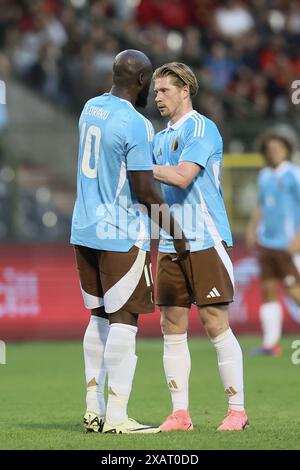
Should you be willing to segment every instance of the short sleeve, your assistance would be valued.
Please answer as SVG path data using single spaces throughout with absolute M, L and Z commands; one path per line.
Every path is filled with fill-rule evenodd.
M 152 124 L 140 114 L 136 113 L 136 115 L 132 115 L 131 119 L 125 131 L 126 133 L 125 139 L 126 153 L 127 170 L 131 171 L 146 170 L 152 170 L 153 166 L 153 162 L 152 157 L 154 132 Z
M 222 153 L 222 139 L 217 128 L 214 123 L 200 116 L 193 116 L 190 120 L 189 125 L 185 132 L 185 143 L 184 148 L 179 159 L 179 162 L 189 161 L 197 164 L 205 168 L 205 167 L 210 156 L 217 151 Z
M 294 166 L 293 170 L 294 180 L 294 193 L 298 202 L 300 202 L 300 168 L 295 166 Z
M 159 159 L 159 154 L 161 151 L 159 145 L 160 147 L 160 133 L 157 133 L 154 138 L 153 151 L 152 158 L 153 164 L 160 164 Z
M 259 205 L 262 206 L 263 204 L 263 194 L 264 182 L 266 170 L 265 168 L 258 173 L 257 182 L 257 186 L 258 190 L 257 199 Z

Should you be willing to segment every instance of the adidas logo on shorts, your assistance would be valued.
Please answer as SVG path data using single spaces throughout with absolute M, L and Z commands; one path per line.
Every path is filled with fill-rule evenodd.
M 206 297 L 207 298 L 220 297 L 221 295 L 216 288 L 215 286 Z

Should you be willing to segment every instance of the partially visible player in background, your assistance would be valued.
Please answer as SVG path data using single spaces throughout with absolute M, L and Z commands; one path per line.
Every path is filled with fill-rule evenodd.
M 279 283 L 282 282 L 288 295 L 300 305 L 300 278 L 295 258 L 298 254 L 298 266 L 300 253 L 300 168 L 290 161 L 293 150 L 291 142 L 286 138 L 275 132 L 268 132 L 261 137 L 261 152 L 265 159 L 266 167 L 259 172 L 258 179 L 258 203 L 250 219 L 246 232 L 246 243 L 249 249 L 253 249 L 258 244 L 263 303 L 260 308 L 260 317 L 263 333 L 262 344 L 260 348 L 253 349 L 250 353 L 255 354 L 277 355 L 281 354 L 280 340 L 282 333 L 282 324 L 283 316 L 281 304 L 279 300 Z
M 190 246 L 189 256 L 181 263 L 172 262 L 175 250 L 172 240 L 166 233 L 162 232 L 159 247 L 157 270 L 157 303 L 160 307 L 162 331 L 164 338 L 164 351 L 163 360 L 166 378 L 171 395 L 173 409 L 172 413 L 161 426 L 162 431 L 183 430 L 193 430 L 193 425 L 188 411 L 189 401 L 189 379 L 191 362 L 187 339 L 187 333 L 191 303 L 195 303 L 207 334 L 217 353 L 219 371 L 225 393 L 228 397 L 228 412 L 218 430 L 223 431 L 244 429 L 249 424 L 244 408 L 243 372 L 243 361 L 241 348 L 229 325 L 228 306 L 233 299 L 234 285 L 232 263 L 230 257 L 232 238 L 224 204 L 221 185 L 221 174 L 223 145 L 221 136 L 214 122 L 193 110 L 192 97 L 197 94 L 198 84 L 195 75 L 187 65 L 175 62 L 163 65 L 155 71 L 153 75 L 157 106 L 162 116 L 169 119 L 168 127 L 156 135 L 154 149 L 154 177 L 162 183 L 163 194 L 168 205 L 176 208 L 176 213 L 183 222 L 183 229 Z
M 88 431 L 115 433 L 153 433 L 161 431 L 158 427 L 142 425 L 128 417 L 127 408 L 137 361 L 135 350 L 138 314 L 154 311 L 153 285 L 151 272 L 148 209 L 154 204 L 163 204 L 164 200 L 153 177 L 152 144 L 154 133 L 151 123 L 135 110 L 134 106 L 146 106 L 152 74 L 152 66 L 147 56 L 140 51 L 128 50 L 116 55 L 113 67 L 113 83 L 111 91 L 88 101 L 85 105 L 79 121 L 80 139 L 77 184 L 77 198 L 73 214 L 71 241 L 74 245 L 78 271 L 85 306 L 91 310 L 91 318 L 84 337 L 84 356 L 87 387 L 85 425 Z M 179 255 L 186 255 L 186 240 L 181 237 L 174 242 Z M 182 233 L 171 217 L 170 235 Z M 108 377 L 108 400 L 106 408 L 104 397 L 106 370 Z M 138 202 L 146 206 L 144 213 Z

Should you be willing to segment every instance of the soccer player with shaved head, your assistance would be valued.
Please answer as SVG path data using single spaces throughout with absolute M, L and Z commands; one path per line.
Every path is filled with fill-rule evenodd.
M 110 92 L 91 99 L 85 104 L 79 120 L 80 135 L 77 185 L 77 198 L 73 212 L 71 242 L 74 246 L 79 277 L 85 306 L 91 310 L 91 318 L 84 337 L 84 354 L 87 389 L 84 423 L 87 431 L 114 433 L 159 433 L 161 428 L 140 424 L 127 416 L 127 408 L 137 361 L 135 346 L 139 312 L 149 313 L 154 311 L 153 285 L 150 258 L 149 223 L 148 212 L 152 205 L 159 205 L 164 203 L 159 187 L 153 177 L 152 147 L 154 134 L 152 124 L 136 110 L 137 105 L 145 108 L 153 71 L 151 63 L 145 54 L 136 50 L 126 50 L 116 56 L 113 66 L 113 83 Z M 170 216 L 169 235 L 182 234 L 174 241 L 178 257 L 184 257 L 187 252 L 185 239 L 174 219 Z M 106 372 L 108 376 L 108 399 L 106 407 L 104 396 Z

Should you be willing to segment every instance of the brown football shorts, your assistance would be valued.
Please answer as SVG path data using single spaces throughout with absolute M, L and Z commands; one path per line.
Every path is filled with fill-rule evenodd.
M 299 272 L 293 258 L 289 253 L 284 250 L 278 249 L 272 249 L 260 246 L 259 249 L 259 261 L 261 272 L 261 279 L 265 280 L 274 278 L 282 280 L 287 287 L 292 286 L 300 282 L 300 277 Z
M 187 259 L 179 263 L 171 261 L 176 255 L 173 253 L 163 253 L 159 252 L 158 256 L 157 275 L 156 282 L 157 290 L 156 303 L 161 306 L 176 306 L 189 308 L 193 302 L 199 306 L 229 303 L 233 301 L 234 287 L 232 262 L 230 256 L 231 248 L 228 248 L 223 242 L 213 247 L 203 250 L 189 253 Z
M 120 310 L 125 310 L 131 313 L 149 313 L 155 310 L 153 282 L 150 255 L 151 254 L 134 246 L 127 252 L 119 252 L 98 250 L 82 246 L 74 246 L 76 261 L 84 303 L 87 309 L 92 309 L 104 306 L 105 313 L 114 313 Z

